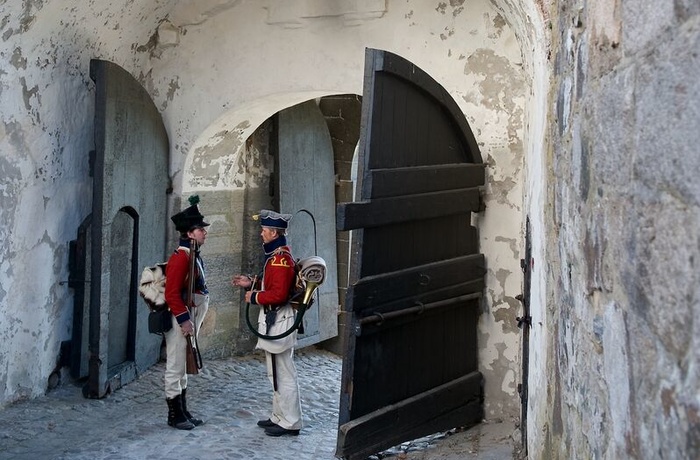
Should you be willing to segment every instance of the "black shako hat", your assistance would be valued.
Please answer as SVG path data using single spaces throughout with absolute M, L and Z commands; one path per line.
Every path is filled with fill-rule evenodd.
M 193 195 L 188 198 L 190 206 L 182 211 L 172 216 L 171 219 L 176 226 L 176 230 L 183 233 L 191 230 L 197 227 L 205 227 L 211 225 L 204 221 L 204 217 L 200 212 L 197 205 L 200 201 L 198 195 Z
M 287 229 L 289 221 L 294 217 L 290 214 L 283 214 L 279 213 L 269 210 L 261 210 L 259 214 L 253 216 L 253 220 L 259 220 L 262 227 L 268 227 L 280 229 Z

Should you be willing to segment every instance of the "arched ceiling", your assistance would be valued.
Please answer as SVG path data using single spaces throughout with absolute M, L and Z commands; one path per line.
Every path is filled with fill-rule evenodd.
M 170 165 L 175 176 L 198 162 L 204 152 L 215 162 L 221 151 L 239 145 L 265 119 L 282 108 L 319 96 L 343 93 L 361 93 L 361 65 L 363 45 L 385 49 L 405 56 L 426 70 L 437 69 L 463 78 L 472 55 L 491 66 L 499 56 L 488 56 L 488 48 L 495 45 L 483 30 L 498 35 L 503 27 L 493 23 L 494 18 L 474 18 L 487 8 L 499 14 L 520 53 L 519 60 L 527 75 L 531 75 L 544 31 L 545 12 L 542 0 L 458 0 L 426 2 L 393 2 L 389 0 L 368 0 L 361 2 L 342 0 L 261 0 L 257 2 L 238 0 L 143 0 L 85 3 L 78 0 L 49 0 L 42 2 L 4 3 L 7 14 L 2 33 L 8 47 L 13 40 L 23 46 L 14 50 L 16 68 L 31 59 L 36 66 L 35 72 L 42 72 L 41 60 L 66 63 L 49 70 L 54 73 L 79 73 L 87 81 L 86 61 L 94 57 L 113 61 L 134 74 L 147 89 L 163 114 L 176 158 Z M 485 105 L 474 85 L 482 83 L 480 75 L 472 74 L 454 90 L 448 88 L 459 103 L 480 108 Z M 401 8 L 403 31 L 393 33 L 375 25 Z M 289 31 L 305 28 L 307 32 L 298 42 L 288 43 Z M 284 46 L 273 67 L 261 57 Z M 286 84 L 273 83 L 276 88 L 255 86 L 256 81 L 275 78 Z M 234 20 L 239 11 L 256 16 L 251 24 Z M 309 71 L 328 76 L 324 81 L 305 82 Z M 368 29 L 366 43 L 351 34 L 364 25 Z M 433 30 L 420 24 L 421 14 L 437 24 Z M 296 47 L 310 50 L 310 59 L 300 58 Z M 274 34 L 256 37 L 255 32 L 263 26 Z M 460 26 L 459 43 L 453 34 Z M 29 92 L 32 78 L 29 74 L 26 78 Z M 466 58 L 463 44 L 470 47 Z M 25 99 L 33 96 L 25 91 Z
M 193 0 L 175 4 L 160 24 L 161 41 L 158 56 L 164 63 L 169 57 L 168 47 L 183 47 L 183 43 L 201 50 L 192 34 L 201 35 L 221 27 L 222 17 L 230 18 L 225 24 L 237 33 L 239 39 L 221 47 L 227 53 L 235 49 L 255 47 L 254 56 L 228 57 L 238 62 L 225 73 L 228 79 L 239 81 L 235 86 L 225 83 L 217 84 L 225 107 L 204 126 L 183 126 L 191 123 L 190 119 L 173 122 L 188 140 L 175 147 L 186 156 L 185 162 L 172 167 L 184 192 L 204 187 L 214 189 L 243 186 L 230 173 L 239 158 L 239 150 L 249 135 L 266 119 L 278 111 L 303 101 L 330 94 L 363 93 L 361 84 L 363 45 L 355 38 L 342 35 L 345 30 L 361 24 L 371 28 L 372 22 L 384 20 L 390 14 L 386 0 L 363 2 L 360 6 L 348 2 L 322 0 L 299 2 L 284 0 L 265 0 L 255 5 L 265 13 L 256 12 L 249 21 L 273 29 L 260 43 L 249 38 L 257 32 L 235 22 L 235 14 L 246 14 L 246 5 L 238 0 Z M 514 2 L 510 0 L 468 1 L 438 2 L 417 14 L 451 17 L 453 23 L 440 30 L 419 33 L 443 36 L 432 42 L 444 48 L 431 52 L 434 56 L 421 63 L 419 54 L 406 56 L 427 70 L 441 67 L 452 52 L 447 42 L 461 24 L 471 21 L 469 26 L 461 25 L 461 39 L 472 43 L 475 35 L 499 34 L 500 26 L 509 30 L 508 34 L 520 33 L 513 42 L 519 42 L 521 66 L 531 69 L 530 54 L 521 50 L 534 48 L 531 42 L 539 29 L 533 27 L 532 15 L 526 9 L 537 7 L 531 2 Z M 317 66 L 317 73 L 338 73 L 336 80 L 317 82 L 304 80 L 304 63 L 294 56 L 295 50 L 282 51 L 277 67 L 264 67 L 259 56 L 271 54 L 269 42 L 276 43 L 274 47 L 284 47 L 289 36 L 279 30 L 305 29 L 309 37 L 327 42 L 328 57 L 315 55 L 314 45 L 302 38 L 292 46 L 311 49 L 309 66 Z M 376 34 L 367 40 L 371 45 L 403 55 L 413 49 L 420 53 L 418 40 L 401 48 Z M 289 76 L 276 91 L 270 93 L 270 88 L 245 87 L 250 74 L 257 75 L 259 80 L 272 79 L 286 72 Z M 488 18 L 481 19 L 487 26 L 475 25 L 475 17 L 484 12 L 484 5 L 499 16 L 504 25 L 491 24 Z M 454 95 L 459 102 L 483 105 L 473 91 L 492 91 L 482 88 Z M 348 65 L 348 57 L 340 62 L 332 61 L 347 52 L 348 43 L 353 43 L 354 53 L 349 59 L 360 63 L 342 70 L 340 65 Z M 181 78 L 169 84 L 179 90 L 186 87 L 198 86 Z M 233 103 L 222 95 L 239 90 L 246 93 Z M 449 72 L 456 76 L 465 73 L 463 62 L 457 62 Z M 153 74 L 172 75 L 176 69 L 159 68 L 156 62 Z M 479 39 L 471 49 L 487 50 L 490 46 L 487 40 Z M 334 26 L 338 41 L 318 24 L 324 22 Z M 202 67 L 214 65 L 219 72 L 223 64 L 201 58 Z M 204 94 L 192 98 L 202 105 L 212 106 Z M 490 67 L 494 57 L 487 53 L 480 58 Z M 456 42 L 454 53 L 465 53 Z M 451 61 L 468 60 L 465 56 L 453 57 Z M 153 83 L 155 90 L 167 82 Z M 414 12 L 412 8 L 406 15 L 407 22 Z M 292 85 L 293 77 L 303 81 Z M 174 29 L 173 35 L 169 38 L 164 35 Z M 321 67 L 330 61 L 328 69 Z M 468 89 L 469 83 L 460 85 Z M 197 105 L 192 100 L 188 106 Z
M 189 174 L 183 186 L 183 193 L 204 188 L 241 188 L 246 185 L 237 173 L 240 152 L 247 138 L 266 120 L 272 115 L 284 109 L 306 101 L 329 95 L 326 91 L 297 93 L 274 94 L 266 98 L 257 99 L 248 104 L 241 105 L 225 113 L 214 122 L 198 137 L 189 154 L 184 169 Z

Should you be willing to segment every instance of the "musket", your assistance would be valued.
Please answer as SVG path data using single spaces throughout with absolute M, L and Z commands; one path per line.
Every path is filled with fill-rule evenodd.
M 186 298 L 186 305 L 188 309 L 193 326 L 193 334 L 186 337 L 187 341 L 186 358 L 186 374 L 198 374 L 202 366 L 202 360 L 197 345 L 197 323 L 195 315 L 194 291 L 196 271 L 196 261 L 199 251 L 198 242 L 194 239 L 190 239 L 190 254 L 188 272 L 188 282 Z

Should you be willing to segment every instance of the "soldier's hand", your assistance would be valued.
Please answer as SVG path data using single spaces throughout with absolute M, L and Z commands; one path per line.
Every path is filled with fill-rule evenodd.
M 247 289 L 248 288 L 252 285 L 252 280 L 246 275 L 237 275 L 233 277 L 232 281 L 232 285 Z
M 194 331 L 194 326 L 192 322 L 193 321 L 188 320 L 180 324 L 181 330 L 184 336 L 188 336 L 193 335 Z

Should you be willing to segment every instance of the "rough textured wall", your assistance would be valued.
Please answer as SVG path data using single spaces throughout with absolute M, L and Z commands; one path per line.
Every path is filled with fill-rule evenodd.
M 478 214 L 474 220 L 480 235 L 480 247 L 486 258 L 486 294 L 479 326 L 479 351 L 480 369 L 485 378 L 486 414 L 489 418 L 512 415 L 518 402 L 513 396 L 517 394 L 517 386 L 521 381 L 517 364 L 520 353 L 516 317 L 520 315 L 521 303 L 515 297 L 522 293 L 522 275 L 519 260 L 522 255 L 522 241 L 521 224 L 522 220 L 523 128 L 523 110 L 525 87 L 521 70 L 516 63 L 495 56 L 491 50 L 481 50 L 468 57 L 464 72 L 475 77 L 475 85 L 470 93 L 463 97 L 474 106 L 468 117 L 472 126 L 481 126 L 475 133 L 478 142 L 484 138 L 483 133 L 490 128 L 488 147 L 482 150 L 483 161 L 487 166 L 487 177 L 484 196 L 485 211 Z M 496 16 L 493 21 L 497 32 L 504 27 L 501 16 Z M 475 123 L 479 116 L 483 116 L 482 124 Z
M 548 398 L 549 423 L 533 428 L 530 449 L 532 458 L 676 458 L 700 458 L 700 301 L 700 186 L 697 177 L 700 167 L 700 78 L 700 3 L 694 0 L 629 2 L 598 0 L 585 2 L 565 1 L 553 13 L 553 62 L 556 75 L 553 85 L 551 173 L 549 195 L 553 207 L 547 211 L 549 266 L 552 288 L 548 304 L 551 337 Z
M 551 65 L 551 47 L 549 19 L 549 7 L 557 2 L 549 0 L 537 0 L 533 2 L 525 2 L 517 0 L 505 0 L 501 2 L 492 0 L 495 7 L 502 12 L 516 36 L 522 53 L 523 75 L 527 92 L 525 96 L 522 143 L 524 152 L 523 199 L 523 215 L 520 223 L 524 237 L 526 221 L 529 221 L 530 232 L 531 258 L 528 265 L 530 271 L 529 302 L 532 325 L 528 330 L 527 344 L 523 333 L 521 341 L 523 347 L 527 346 L 526 354 L 521 355 L 520 381 L 524 382 L 521 404 L 527 412 L 526 418 L 521 420 L 521 434 L 536 431 L 535 435 L 530 435 L 541 445 L 539 434 L 544 426 L 549 426 L 548 399 L 548 370 L 552 363 L 549 355 L 550 337 L 546 305 L 549 286 L 548 270 L 550 257 L 546 256 L 546 244 L 547 224 L 544 211 L 550 207 L 547 192 L 549 185 L 548 139 L 546 135 L 549 120 Z M 520 248 L 520 257 L 525 258 L 525 248 L 523 244 Z M 518 316 L 524 316 L 524 311 L 521 307 Z
M 56 1 L 23 1 L 0 4 L 0 163 L 0 302 L 3 317 L 0 326 L 0 406 L 9 400 L 40 395 L 45 391 L 49 374 L 56 368 L 61 341 L 70 339 L 73 303 L 72 292 L 65 282 L 68 278 L 68 242 L 76 237 L 78 227 L 90 211 L 92 192 L 88 164 L 88 152 L 94 148 L 93 137 L 94 86 L 88 74 L 90 57 L 108 58 L 130 70 L 148 55 L 141 51 L 153 32 L 140 18 L 144 1 L 103 4 L 99 11 L 88 4 Z M 148 15 L 156 17 L 161 14 L 151 6 Z M 160 8 L 167 7 L 167 2 L 161 2 Z
M 269 194 L 271 173 L 273 169 L 273 157 L 269 154 L 270 131 L 271 121 L 266 121 L 247 139 L 237 159 L 237 179 L 244 187 L 232 190 L 203 191 L 197 192 L 201 199 L 199 207 L 209 225 L 206 244 L 202 248 L 202 255 L 206 267 L 207 281 L 211 299 L 207 315 L 202 326 L 199 341 L 204 358 L 223 357 L 248 353 L 254 348 L 257 338 L 249 332 L 245 317 L 245 304 L 242 300 L 243 291 L 230 285 L 231 278 L 238 273 L 257 273 L 260 268 L 261 246 L 259 222 L 252 219 L 252 215 L 258 213 L 260 209 L 272 208 L 271 198 Z M 257 307 L 251 306 L 249 314 L 252 324 L 257 325 Z M 175 208 L 178 210 L 187 205 L 178 204 Z M 177 242 L 173 239 L 171 246 Z

